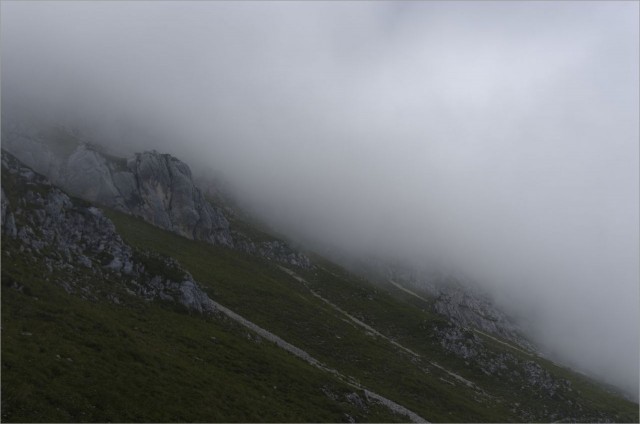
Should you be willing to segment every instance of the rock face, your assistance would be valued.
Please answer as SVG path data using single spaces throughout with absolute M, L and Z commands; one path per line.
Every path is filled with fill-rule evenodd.
M 128 159 L 114 157 L 104 153 L 101 148 L 77 140 L 69 142 L 70 135 L 58 136 L 65 140 L 62 149 L 60 140 L 45 137 L 16 125 L 3 128 L 2 141 L 4 147 L 17 158 L 36 171 L 44 175 L 71 195 L 139 217 L 154 225 L 189 238 L 237 249 L 271 260 L 295 266 L 308 268 L 312 264 L 306 256 L 292 249 L 285 243 L 278 240 L 256 243 L 245 236 L 231 230 L 229 222 L 222 211 L 208 202 L 201 191 L 194 183 L 190 168 L 185 163 L 170 155 L 151 151 L 136 154 Z
M 12 155 L 2 152 L 2 169 L 3 177 L 1 194 L 2 232 L 19 245 L 19 251 L 42 258 L 53 278 L 68 292 L 76 292 L 91 298 L 98 297 L 103 288 L 96 286 L 95 281 L 107 282 L 115 279 L 126 282 L 126 293 L 132 293 L 147 300 L 160 299 L 177 302 L 190 310 L 205 312 L 212 310 L 211 300 L 199 287 L 188 272 L 184 271 L 174 260 L 136 251 L 126 244 L 117 233 L 114 225 L 99 209 L 72 199 L 45 178 L 25 167 Z M 111 286 L 108 291 L 110 301 L 121 302 Z M 84 272 L 64 272 L 83 268 Z
M 233 244 L 228 222 L 221 211 L 215 209 L 205 200 L 200 190 L 194 185 L 189 167 L 174 157 L 154 151 L 137 154 L 128 160 L 109 158 L 87 144 L 78 147 L 67 160 L 64 171 L 60 176 L 60 185 L 74 195 L 93 202 L 115 208 L 142 218 L 151 223 L 189 238 L 207 241 L 211 243 L 229 246 Z

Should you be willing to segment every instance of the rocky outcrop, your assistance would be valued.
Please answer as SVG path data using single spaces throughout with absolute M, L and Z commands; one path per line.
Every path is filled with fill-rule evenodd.
M 125 243 L 117 233 L 114 224 L 97 208 L 76 199 L 71 198 L 40 175 L 31 171 L 9 154 L 3 152 L 2 159 L 1 215 L 2 234 L 15 243 L 10 250 L 24 258 L 37 258 L 36 263 L 44 263 L 49 269 L 51 280 L 68 292 L 89 300 L 104 299 L 119 304 L 125 301 L 125 296 L 134 296 L 147 300 L 158 300 L 180 304 L 189 311 L 226 317 L 256 334 L 251 339 L 265 339 L 298 358 L 356 388 L 364 394 L 364 400 L 355 392 L 348 395 L 347 401 L 366 411 L 369 404 L 381 403 L 396 415 L 409 418 L 412 422 L 428 422 L 409 409 L 358 384 L 352 383 L 352 379 L 327 366 L 305 351 L 211 299 L 185 269 L 174 259 L 134 249 Z M 6 285 L 20 291 L 25 290 L 17 281 L 9 281 Z
M 404 291 L 430 303 L 434 311 L 442 315 L 459 327 L 476 329 L 515 344 L 520 348 L 533 352 L 535 348 L 523 335 L 516 321 L 499 309 L 488 295 L 477 285 L 462 276 L 455 276 L 449 272 L 436 272 L 431 269 L 419 269 L 408 264 L 376 260 L 364 260 L 358 264 L 361 270 L 370 277 L 387 280 Z
M 126 244 L 117 232 L 115 226 L 98 208 L 70 197 L 47 179 L 26 167 L 10 154 L 3 151 L 2 156 L 1 218 L 0 225 L 4 235 L 17 242 L 21 253 L 41 257 L 50 272 L 79 269 L 85 271 L 67 273 L 65 278 L 54 281 L 59 284 L 68 292 L 82 292 L 84 296 L 97 296 L 102 289 L 94 285 L 95 281 L 119 280 L 124 282 L 127 293 L 132 293 L 147 300 L 157 299 L 179 303 L 190 310 L 202 313 L 214 311 L 218 307 L 183 268 L 173 259 L 135 250 Z M 147 178 L 147 189 L 153 187 L 153 179 L 162 174 L 162 162 L 154 162 L 161 168 L 151 169 L 150 161 L 140 160 L 154 177 Z M 190 175 L 187 168 L 180 169 L 180 163 L 167 166 L 175 174 Z M 109 300 L 119 302 L 116 288 L 112 287 L 108 290 Z M 95 175 L 100 175 L 100 167 L 105 165 L 98 156 L 90 155 L 98 166 Z M 297 263 L 303 264 L 302 259 L 293 255 Z M 281 247 L 280 253 L 285 254 L 286 250 Z M 87 279 L 78 278 L 83 273 Z M 189 204 L 189 199 L 183 200 L 185 204 Z M 99 190 L 91 193 L 105 193 Z M 185 213 L 178 210 L 175 214 Z
M 18 124 L 3 128 L 2 141 L 5 148 L 28 166 L 48 177 L 53 182 L 71 195 L 139 217 L 154 225 L 189 238 L 237 249 L 274 261 L 304 268 L 312 266 L 310 260 L 304 255 L 294 250 L 284 242 L 278 240 L 255 242 L 243 235 L 232 231 L 229 222 L 221 209 L 215 207 L 206 200 L 202 192 L 194 183 L 190 168 L 185 163 L 170 155 L 151 151 L 136 154 L 128 159 L 107 155 L 100 147 L 84 142 L 65 133 L 47 137 Z
M 62 171 L 58 176 L 56 183 L 73 195 L 96 203 L 118 208 L 123 209 L 123 200 L 111 176 L 111 168 L 107 163 L 106 159 L 97 151 L 87 145 L 80 145 L 68 158 Z
M 189 167 L 177 159 L 167 154 L 161 154 L 155 151 L 140 153 L 127 160 L 109 157 L 88 145 L 84 144 L 78 147 L 67 160 L 64 170 L 60 177 L 60 185 L 74 195 L 90 201 L 117 209 L 138 216 L 155 225 L 192 239 L 196 239 L 227 246 L 233 245 L 228 222 L 221 211 L 217 210 L 205 200 L 200 190 L 194 185 Z
M 494 335 L 517 344 L 523 348 L 534 351 L 533 346 L 520 334 L 520 330 L 506 315 L 496 308 L 488 298 L 467 287 L 456 285 L 441 285 L 434 306 L 435 310 L 460 326 L 474 328 Z
M 204 312 L 212 310 L 211 301 L 195 282 L 189 273 L 185 271 L 172 259 L 134 250 L 123 241 L 116 231 L 114 224 L 97 208 L 72 198 L 50 183 L 47 179 L 25 167 L 12 155 L 2 152 L 2 171 L 3 175 L 1 195 L 2 233 L 17 243 L 16 249 L 27 257 L 39 257 L 54 278 L 53 282 L 59 284 L 68 292 L 82 293 L 83 297 L 97 298 L 106 288 L 99 285 L 108 281 L 122 281 L 125 287 L 109 287 L 107 291 L 109 301 L 121 302 L 115 293 L 130 293 L 148 300 L 161 299 L 176 302 L 193 311 Z
M 510 381 L 514 390 L 527 390 L 531 393 L 538 393 L 543 397 L 553 397 L 560 393 L 565 393 L 571 391 L 571 382 L 565 379 L 556 378 L 532 359 L 528 360 L 508 352 L 496 352 L 486 346 L 484 341 L 474 331 L 460 327 L 453 322 L 446 326 L 441 326 L 435 330 L 441 344 L 447 351 L 471 364 L 475 365 L 480 371 L 489 376 L 494 376 Z

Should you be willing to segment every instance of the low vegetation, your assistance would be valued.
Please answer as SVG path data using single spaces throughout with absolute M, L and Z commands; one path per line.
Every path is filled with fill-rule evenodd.
M 47 270 L 40 254 L 21 254 L 19 242 L 2 235 L 2 421 L 195 421 L 277 422 L 326 421 L 407 421 L 378 403 L 367 402 L 363 387 L 395 401 L 431 421 L 457 422 L 549 421 L 551 416 L 560 419 L 638 421 L 638 407 L 583 377 L 540 358 L 514 352 L 490 338 L 480 338 L 488 356 L 510 353 L 518 360 L 534 361 L 558 380 L 569 380 L 571 389 L 550 398 L 528 383 L 524 376 L 508 379 L 486 374 L 479 365 L 452 354 L 442 344 L 438 331 L 451 323 L 432 311 L 430 302 L 414 298 L 392 286 L 375 285 L 319 258 L 312 270 L 294 270 L 299 280 L 276 264 L 243 253 L 180 237 L 129 215 L 107 210 L 118 231 L 148 268 L 168 272 L 164 263 L 153 258 L 172 257 L 189 272 L 211 298 L 305 351 L 345 377 L 340 378 L 309 365 L 221 315 L 200 315 L 169 301 L 147 302 L 127 292 L 125 283 L 114 276 L 110 280 L 96 279 L 88 269 Z M 81 291 L 70 294 L 58 283 L 72 277 L 85 283 L 101 296 L 84 296 Z M 2 183 L 12 199 L 22 187 Z M 177 280 L 181 270 L 171 270 Z M 475 337 L 469 330 L 464 337 Z

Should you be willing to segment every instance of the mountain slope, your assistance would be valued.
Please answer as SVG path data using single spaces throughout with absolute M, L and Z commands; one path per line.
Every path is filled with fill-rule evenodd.
M 314 420 L 318 416 L 330 421 L 349 419 L 401 421 L 406 415 L 389 408 L 384 398 L 348 384 L 291 356 L 271 343 L 273 335 L 253 325 L 250 332 L 237 323 L 249 323 L 210 299 L 175 260 L 130 247 L 115 233 L 113 224 L 97 209 L 64 193 L 5 153 L 3 157 L 2 204 L 3 252 L 2 282 L 3 298 L 3 343 L 2 416 L 4 421 L 200 421 L 220 420 L 257 421 L 265 416 L 284 421 Z M 89 385 L 90 390 L 77 394 L 76 387 Z
M 309 259 L 304 255 L 291 249 L 287 244 L 277 239 L 263 240 L 253 240 L 241 231 L 230 228 L 229 222 L 221 209 L 208 202 L 200 189 L 194 183 L 191 171 L 187 164 L 170 155 L 151 151 L 136 154 L 128 158 L 115 157 L 106 153 L 103 148 L 74 133 L 58 127 L 50 133 L 38 134 L 19 124 L 9 124 L 2 132 L 2 140 L 5 149 L 37 172 L 41 173 L 70 194 L 91 202 L 137 216 L 161 228 L 169 230 L 188 238 L 226 246 L 300 267 L 309 266 Z
M 104 241 L 108 251 L 131 252 L 116 268 L 113 257 L 103 255 L 90 233 L 66 240 L 70 257 L 59 257 L 59 248 L 47 249 L 47 232 L 57 228 L 49 204 L 66 195 L 3 153 L 2 299 L 3 341 L 2 414 L 5 421 L 89 421 L 102 420 L 215 421 L 387 421 L 421 417 L 430 421 L 638 421 L 637 406 L 587 379 L 558 366 L 506 340 L 466 328 L 436 311 L 438 299 L 428 293 L 409 293 L 392 284 L 376 285 L 318 257 L 312 267 L 294 268 L 246 252 L 187 238 L 111 208 L 101 211 L 86 202 L 68 198 L 60 219 L 78 222 L 74 215 L 95 217 L 110 236 Z M 88 385 L 91 389 L 78 394 L 77 386 Z M 295 348 L 310 358 L 290 355 Z M 189 288 L 192 296 L 184 296 L 183 287 Z M 50 242 L 59 243 L 61 233 Z

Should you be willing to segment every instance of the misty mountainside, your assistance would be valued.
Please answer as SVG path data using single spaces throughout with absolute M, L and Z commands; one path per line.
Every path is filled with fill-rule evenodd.
M 56 128 L 42 134 L 23 124 L 10 124 L 3 127 L 2 140 L 5 148 L 26 164 L 42 174 L 71 194 L 86 200 L 140 217 L 155 225 L 189 238 L 236 248 L 257 255 L 275 259 L 286 264 L 297 266 L 309 266 L 308 258 L 296 252 L 280 241 L 275 239 L 254 243 L 246 235 L 230 228 L 229 222 L 221 210 L 208 202 L 200 189 L 194 185 L 191 172 L 187 165 L 174 157 L 154 151 L 137 154 L 129 158 L 119 158 L 106 154 L 101 147 L 87 142 L 74 133 L 63 128 Z
M 2 420 L 8 422 L 132 421 L 337 422 L 492 422 L 519 421 L 638 422 L 638 406 L 607 387 L 540 356 L 518 327 L 485 296 L 460 282 L 434 281 L 386 265 L 372 273 L 355 273 L 313 253 L 301 253 L 275 237 L 265 241 L 266 234 L 209 202 L 194 183 L 188 166 L 172 156 L 147 151 L 124 160 L 74 138 L 73 133 L 40 134 L 2 128 Z

